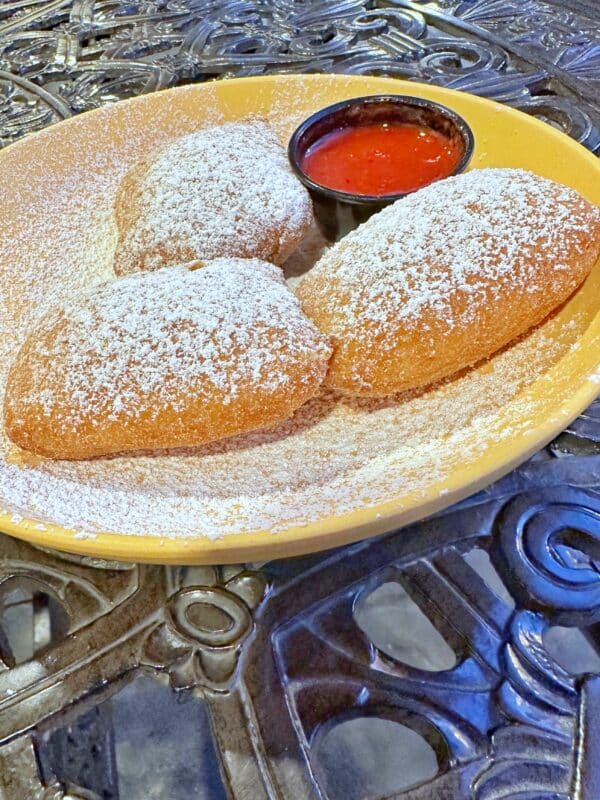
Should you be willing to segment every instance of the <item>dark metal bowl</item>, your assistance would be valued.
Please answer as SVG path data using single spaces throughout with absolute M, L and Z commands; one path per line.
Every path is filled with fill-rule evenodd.
M 463 172 L 471 159 L 474 146 L 474 137 L 471 129 L 464 119 L 451 109 L 427 99 L 400 95 L 373 95 L 344 101 L 327 107 L 317 112 L 307 119 L 296 129 L 289 142 L 288 155 L 292 168 L 311 195 L 318 224 L 325 236 L 330 240 L 337 240 L 381 209 L 410 193 L 406 192 L 376 196 L 350 193 L 329 188 L 313 181 L 302 169 L 303 158 L 310 147 L 322 137 L 335 130 L 369 124 L 388 123 L 409 123 L 430 128 L 459 143 L 463 154 L 452 175 Z

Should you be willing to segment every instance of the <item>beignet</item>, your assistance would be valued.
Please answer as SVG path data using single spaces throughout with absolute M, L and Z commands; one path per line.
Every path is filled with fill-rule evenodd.
M 280 269 L 263 261 L 232 259 L 218 259 L 193 272 L 180 266 L 129 276 L 97 286 L 65 308 L 51 314 L 24 342 L 10 371 L 4 403 L 5 424 L 8 437 L 20 447 L 43 456 L 60 459 L 84 459 L 118 452 L 193 446 L 267 426 L 284 419 L 316 393 L 324 377 L 331 351 L 326 339 L 302 313 L 298 301 L 285 284 Z
M 256 257 L 281 265 L 297 246 L 312 222 L 312 205 L 307 191 L 292 173 L 284 149 L 272 129 L 263 121 L 248 121 L 209 127 L 177 139 L 137 165 L 123 178 L 116 194 L 115 207 L 118 236 L 114 267 L 118 275 L 144 270 L 154 270 L 172 264 L 230 256 L 247 258 Z
M 427 385 L 452 374 L 494 353 L 543 319 L 569 297 L 590 272 L 600 250 L 600 210 L 571 189 L 518 169 L 482 169 L 435 183 L 383 209 L 329 250 L 296 288 L 303 309 L 322 332 L 330 336 L 334 349 L 326 384 L 344 392 L 359 395 L 382 396 Z

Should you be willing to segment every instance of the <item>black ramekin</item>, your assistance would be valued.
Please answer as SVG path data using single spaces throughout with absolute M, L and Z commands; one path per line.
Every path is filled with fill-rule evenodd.
M 390 123 L 409 123 L 430 128 L 460 143 L 463 154 L 452 175 L 463 172 L 471 159 L 474 147 L 473 133 L 466 121 L 454 111 L 442 105 L 423 98 L 399 95 L 373 95 L 340 102 L 322 109 L 308 118 L 296 130 L 289 141 L 288 156 L 293 170 L 311 194 L 317 221 L 324 235 L 331 241 L 337 240 L 371 216 L 375 212 L 405 196 L 411 192 L 375 196 L 350 193 L 329 188 L 313 181 L 303 170 L 302 161 L 309 148 L 324 136 L 336 130 L 369 124 Z

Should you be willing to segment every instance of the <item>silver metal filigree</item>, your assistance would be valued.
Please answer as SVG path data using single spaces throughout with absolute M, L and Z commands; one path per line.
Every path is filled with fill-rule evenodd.
M 125 799 L 131 749 L 123 751 L 114 718 L 124 691 L 135 699 L 138 677 L 151 676 L 135 715 L 158 730 L 170 721 L 147 706 L 148 698 L 177 697 L 204 731 L 201 763 L 209 765 L 191 789 L 183 768 L 145 788 L 144 775 L 156 766 L 149 759 L 172 763 L 185 744 L 174 735 L 166 752 L 136 745 L 136 798 L 200 796 L 284 800 L 370 798 L 509 800 L 597 800 L 600 775 L 596 729 L 600 696 L 600 555 L 600 413 L 597 401 L 551 445 L 513 473 L 450 510 L 401 532 L 322 555 L 253 567 L 179 568 L 125 564 L 51 553 L 5 537 L 0 538 L 0 795 L 8 800 Z M 329 71 L 386 74 L 465 90 L 511 104 L 558 127 L 594 151 L 600 149 L 600 10 L 592 0 L 479 0 L 424 2 L 409 0 L 131 0 L 10 0 L 0 4 L 0 145 L 101 104 L 185 82 L 269 72 Z M 379 720 L 422 737 L 433 754 L 436 774 L 402 783 L 410 764 L 394 770 L 392 758 L 369 751 L 369 739 L 347 740 L 339 758 L 324 755 L 340 725 Z M 434 640 L 407 623 L 421 613 L 453 657 L 436 668 Z M 386 597 L 404 596 L 403 606 L 378 606 L 381 587 L 393 587 Z M 550 641 L 557 630 L 567 641 L 560 656 Z M 378 622 L 364 623 L 367 606 Z

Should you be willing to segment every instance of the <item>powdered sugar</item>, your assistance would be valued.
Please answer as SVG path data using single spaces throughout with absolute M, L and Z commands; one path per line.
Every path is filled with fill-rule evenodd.
M 376 402 L 342 400 L 328 395 L 311 401 L 291 419 L 269 432 L 256 433 L 195 450 L 80 462 L 29 460 L 14 452 L 0 430 L 0 498 L 10 512 L 69 527 L 80 535 L 112 530 L 126 534 L 164 537 L 220 536 L 263 528 L 274 531 L 389 500 L 392 496 L 424 495 L 432 484 L 443 479 L 490 445 L 522 433 L 538 411 L 534 401 L 522 398 L 523 389 L 566 355 L 589 325 L 591 310 L 577 316 L 561 315 L 476 370 L 433 391 Z M 69 124 L 67 135 L 51 130 L 1 155 L 0 188 L 7 213 L 0 216 L 0 393 L 4 390 L 6 372 L 26 334 L 51 305 L 68 303 L 81 289 L 111 277 L 115 233 L 111 210 L 120 177 L 144 154 L 176 136 L 192 132 L 209 109 L 218 123 L 219 107 L 212 97 L 216 84 L 176 90 L 167 108 L 158 96 L 148 96 L 154 125 L 148 127 L 136 104 L 109 107 L 100 114 L 101 126 L 84 116 Z M 290 97 L 284 97 L 269 117 L 283 137 L 289 135 L 295 124 L 324 103 L 312 83 L 305 89 L 293 84 Z
M 326 309 L 332 314 L 332 333 L 342 335 L 351 328 L 358 339 L 377 333 L 380 346 L 387 344 L 378 334 L 389 326 L 396 330 L 399 319 L 408 328 L 422 324 L 423 310 L 429 309 L 450 328 L 473 320 L 478 301 L 489 302 L 489 294 L 504 295 L 506 290 L 533 293 L 538 291 L 539 265 L 550 260 L 557 271 L 565 268 L 560 259 L 568 241 L 573 248 L 573 233 L 586 230 L 589 224 L 589 205 L 574 191 L 522 170 L 514 169 L 477 170 L 434 184 L 383 210 L 332 248 L 316 267 L 313 274 L 340 283 L 345 302 L 340 306 L 334 293 Z M 456 293 L 469 297 L 468 302 L 461 303 L 460 316 L 451 310 Z
M 316 371 L 329 352 L 324 339 L 302 313 L 297 300 L 284 283 L 280 268 L 259 260 L 218 259 L 193 272 L 183 267 L 166 268 L 153 273 L 140 273 L 106 283 L 86 293 L 38 328 L 26 358 L 34 389 L 29 396 L 17 399 L 18 405 L 41 405 L 44 415 L 52 415 L 65 432 L 88 420 L 100 422 L 129 419 L 166 407 L 180 412 L 190 393 L 202 403 L 218 391 L 226 405 L 243 389 L 285 390 L 294 379 L 292 370 L 300 358 L 309 372 L 311 363 Z
M 267 124 L 258 120 L 210 127 L 181 138 L 164 148 L 148 165 L 138 184 L 126 187 L 117 205 L 136 205 L 135 218 L 121 238 L 116 256 L 117 271 L 121 273 L 139 269 L 157 269 L 170 259 L 210 259 L 220 256 L 255 256 L 278 263 L 290 253 L 310 224 L 312 217 L 309 195 L 291 172 L 285 153 L 275 134 Z
M 564 346 L 539 331 L 495 359 L 485 368 L 425 394 L 408 395 L 383 402 L 352 401 L 327 394 L 308 403 L 291 419 L 269 432 L 254 433 L 198 449 L 76 463 L 44 461 L 33 467 L 0 464 L 0 494 L 28 513 L 82 531 L 118 530 L 125 533 L 164 536 L 217 536 L 262 528 L 277 531 L 294 524 L 303 524 L 331 513 L 341 513 L 385 500 L 397 493 L 424 493 L 431 482 L 441 480 L 457 466 L 483 451 L 492 437 L 497 441 L 519 434 L 521 429 L 502 424 L 502 410 L 506 403 L 518 404 L 517 396 L 522 387 L 564 354 Z M 535 406 L 526 406 L 525 413 L 535 414 Z

